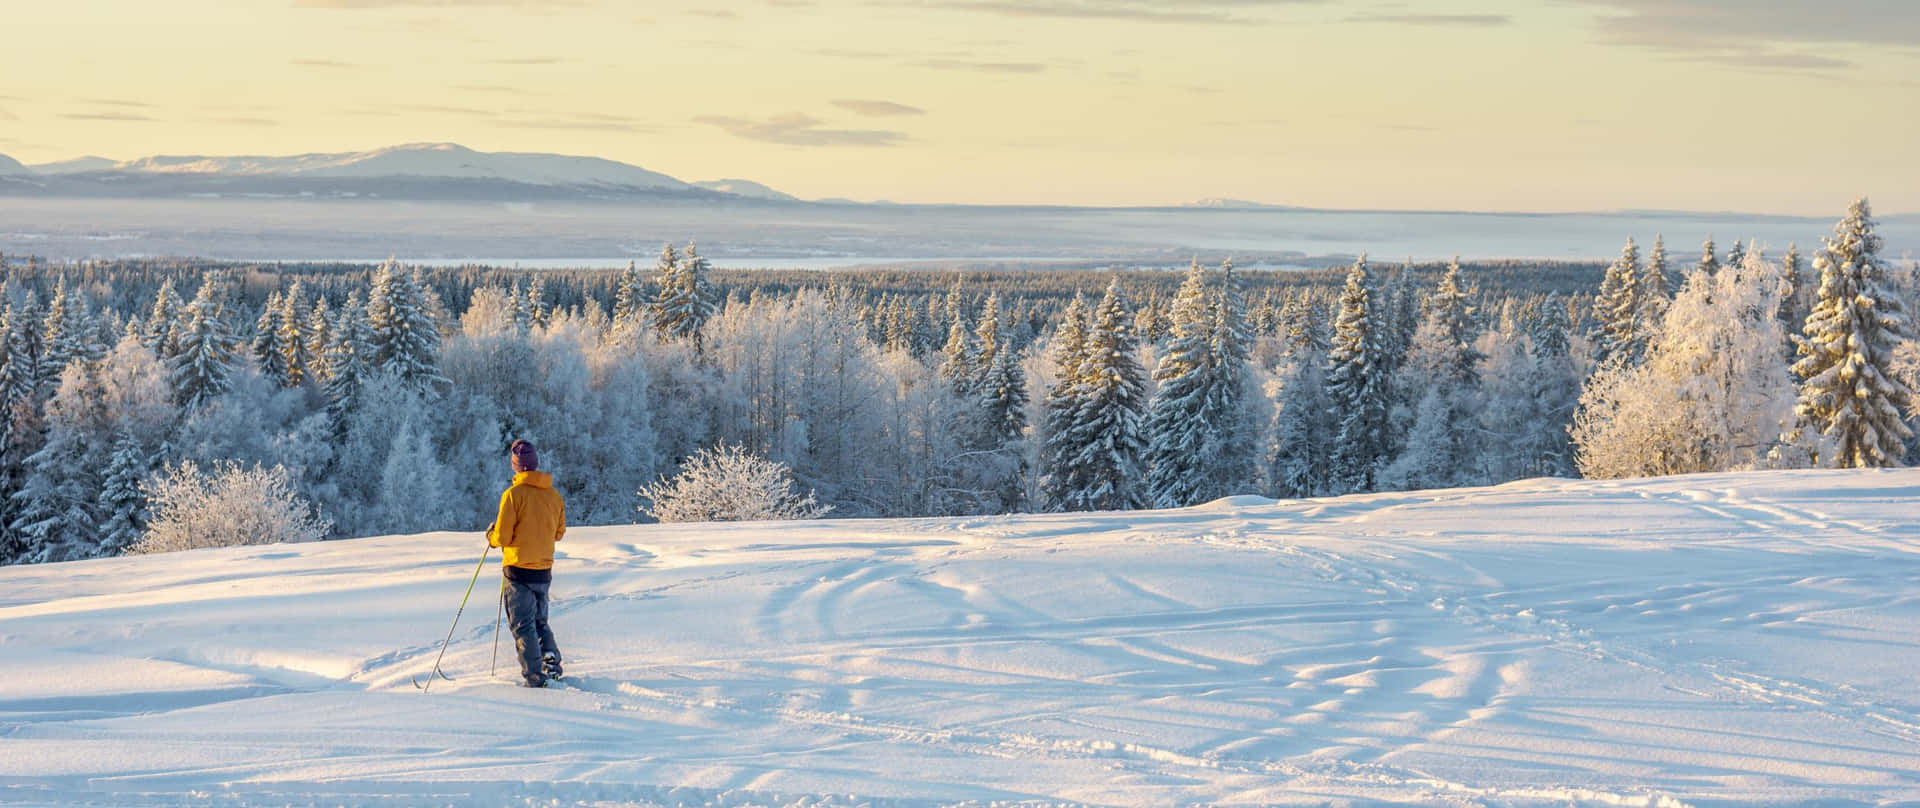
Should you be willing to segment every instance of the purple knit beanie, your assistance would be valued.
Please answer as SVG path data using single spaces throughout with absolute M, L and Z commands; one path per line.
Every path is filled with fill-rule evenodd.
M 517 472 L 535 471 L 538 467 L 538 460 L 535 448 L 528 440 L 516 440 L 510 447 L 510 452 L 512 468 Z

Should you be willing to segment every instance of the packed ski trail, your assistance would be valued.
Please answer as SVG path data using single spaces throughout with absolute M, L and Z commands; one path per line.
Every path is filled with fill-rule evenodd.
M 514 688 L 511 653 L 491 680 L 493 573 L 484 574 L 441 666 L 454 677 L 419 693 L 484 540 L 448 533 L 0 568 L 0 803 L 878 805 L 1077 803 L 1124 806 L 1405 802 L 1448 805 L 1881 805 L 1920 800 L 1920 468 L 1892 471 L 1717 474 L 1616 482 L 1533 480 L 1498 487 L 1277 502 L 1245 497 L 1182 510 L 973 518 L 573 528 L 560 546 L 552 610 L 569 677 L 557 690 Z

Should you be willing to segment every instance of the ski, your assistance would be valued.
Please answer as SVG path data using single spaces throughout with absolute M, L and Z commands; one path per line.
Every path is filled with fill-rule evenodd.
M 417 673 L 413 678 L 413 683 L 416 688 L 424 691 L 430 683 L 434 675 L 438 675 L 442 679 L 450 682 L 455 680 L 437 668 L 433 672 L 429 674 L 424 682 Z

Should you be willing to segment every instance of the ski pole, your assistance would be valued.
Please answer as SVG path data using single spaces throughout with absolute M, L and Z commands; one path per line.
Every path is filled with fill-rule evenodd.
M 491 550 L 491 544 L 483 550 L 483 554 L 476 568 L 472 579 L 463 597 L 459 608 L 434 664 L 433 669 L 429 674 L 424 685 L 416 677 L 415 684 L 423 691 L 427 690 L 430 686 L 435 673 L 446 679 L 444 672 L 440 672 L 440 663 L 450 642 L 451 637 L 465 608 L 473 588 Z
M 497 604 L 496 619 L 493 648 L 493 658 L 490 667 L 490 679 L 494 677 L 497 670 L 497 658 L 499 634 L 506 593 L 506 580 L 503 574 L 500 593 Z

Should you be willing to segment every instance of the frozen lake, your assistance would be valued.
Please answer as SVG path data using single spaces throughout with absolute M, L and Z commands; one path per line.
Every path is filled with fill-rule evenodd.
M 532 267 L 621 266 L 631 259 L 649 265 L 665 241 L 694 241 L 720 267 L 815 268 L 930 261 L 936 264 L 1066 262 L 1078 265 L 1168 265 L 1232 255 L 1244 265 L 1325 265 L 1368 251 L 1378 261 L 1503 258 L 1589 260 L 1613 257 L 1629 235 L 1648 245 L 1661 233 L 1677 263 L 1698 255 L 1701 240 L 1757 239 L 1776 254 L 1795 241 L 1809 255 L 1844 212 L 1847 200 L 1835 199 L 1832 218 L 1650 211 L 1544 214 L 1146 208 L 1082 208 L 769 204 L 471 204 L 386 201 L 308 201 L 281 199 L 109 200 L 0 198 L 0 252 L 70 259 L 181 255 L 257 261 L 400 257 L 411 262 L 454 264 L 474 262 Z M 1920 250 L 1920 214 L 1881 215 L 1888 257 L 1908 261 Z

